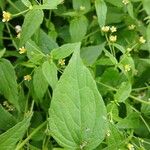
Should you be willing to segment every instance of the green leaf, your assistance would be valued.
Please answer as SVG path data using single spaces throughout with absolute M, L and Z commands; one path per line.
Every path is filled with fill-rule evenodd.
M 0 50 L 0 58 L 3 57 L 3 56 L 6 51 L 5 47 L 3 50 Z
M 35 42 L 31 40 L 30 40 L 26 42 L 25 47 L 27 50 L 27 55 L 29 59 L 29 61 L 34 63 L 37 64 L 38 64 L 45 55 L 41 52 L 41 49 L 37 46 Z
M 129 14 L 131 18 L 135 19 L 134 15 L 133 6 L 131 2 L 128 4 L 127 5 L 127 9 Z
M 81 57 L 83 60 L 87 65 L 91 65 L 94 64 L 94 63 L 100 55 L 101 54 L 103 49 L 105 45 L 105 43 L 102 44 L 94 46 L 84 47 L 81 49 Z
M 37 43 L 40 48 L 44 54 L 49 54 L 51 50 L 58 47 L 58 44 L 48 35 L 42 30 L 41 29 L 38 35 L 37 34 L 38 38 L 38 42 Z
M 105 149 L 110 149 L 117 150 L 123 146 L 124 144 L 125 146 L 125 139 L 123 135 L 114 124 L 110 123 L 109 124 L 109 133 L 108 131 L 109 136 L 106 137 L 106 140 L 108 144 L 108 147 Z
M 0 135 L 0 149 L 3 150 L 11 150 L 16 148 L 16 145 L 19 140 L 23 140 L 22 139 L 30 124 L 30 119 L 31 121 L 32 114 L 30 113 L 25 119 L 18 123 L 13 127 L 8 130 L 4 133 Z
M 91 7 L 91 6 L 90 2 L 91 4 L 90 0 L 73 0 L 73 8 L 76 10 L 80 10 L 81 5 L 83 7 L 85 7 L 85 10 L 89 10 Z
M 28 0 L 21 0 L 24 5 L 28 7 L 32 6 L 31 2 Z
M 36 67 L 33 78 L 33 84 L 35 93 L 39 100 L 42 100 L 43 97 L 46 92 L 46 91 L 48 88 L 48 83 L 45 78 L 42 71 L 42 67 L 40 65 L 37 69 Z
M 74 42 L 78 42 L 82 41 L 82 40 L 84 37 L 87 31 L 88 23 L 88 21 L 86 17 L 82 15 L 82 16 L 77 17 L 73 19 L 70 23 L 69 31 L 71 36 L 71 41 Z
M 123 5 L 122 0 L 104 0 L 107 2 L 115 6 L 120 8 L 124 6 Z
M 35 5 L 34 8 L 39 9 L 57 9 L 57 5 L 61 4 L 62 2 L 63 4 L 63 0 L 44 0 L 44 4 L 42 5 Z
M 105 24 L 107 12 L 107 8 L 106 4 L 104 0 L 95 0 L 95 5 L 96 11 L 98 18 L 98 22 L 100 27 L 103 27 Z
M 59 81 L 55 89 L 54 88 L 53 96 L 51 104 L 49 111 L 50 118 L 49 119 L 49 127 L 50 133 L 61 146 L 67 148 L 74 150 L 75 149 L 80 149 L 91 150 L 97 147 L 101 143 L 105 136 L 107 126 L 106 113 L 106 109 L 104 103 L 100 94 L 97 89 L 96 84 L 89 70 L 84 66 L 82 61 L 79 55 L 79 51 L 75 51 L 69 63 Z
M 45 77 L 50 86 L 54 89 L 56 85 L 58 80 L 57 73 L 57 68 L 55 64 L 53 62 L 49 63 L 49 61 L 45 61 L 42 66 L 42 70 Z
M 13 67 L 9 61 L 5 59 L 0 59 L 0 91 L 10 103 L 12 103 L 19 111 L 18 96 L 18 90 L 15 72 Z
M 40 26 L 43 20 L 43 17 L 44 15 L 42 10 L 34 9 L 31 10 L 26 14 L 22 28 L 20 40 L 20 47 L 24 45 L 26 42 L 26 41 L 30 39 L 30 38 L 36 31 Z
M 12 127 L 16 124 L 16 119 L 13 117 L 15 116 L 13 116 L 0 105 L 0 130 L 7 130 Z
M 144 10 L 145 10 L 148 15 L 150 15 L 150 10 L 149 7 L 150 9 L 150 4 L 149 0 L 142 0 Z
M 57 59 L 62 59 L 69 56 L 72 52 L 73 54 L 73 51 L 79 50 L 80 48 L 81 43 L 80 42 L 78 43 L 73 43 L 65 44 L 58 48 L 53 49 L 51 52 L 52 58 Z
M 125 101 L 129 96 L 131 92 L 132 88 L 131 87 L 131 83 L 129 82 L 122 82 L 122 83 L 119 88 L 117 92 L 114 96 L 114 99 L 118 102 L 125 102 Z

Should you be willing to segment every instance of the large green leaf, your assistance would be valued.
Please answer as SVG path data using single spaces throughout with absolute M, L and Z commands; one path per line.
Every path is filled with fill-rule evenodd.
M 45 77 L 47 81 L 53 89 L 54 89 L 56 85 L 58 80 L 57 73 L 57 68 L 55 64 L 53 62 L 49 63 L 49 61 L 45 61 L 42 66 L 42 70 Z
M 65 44 L 58 48 L 53 49 L 51 52 L 52 58 L 57 59 L 61 59 L 67 57 L 72 53 L 74 52 L 72 51 L 78 50 L 80 47 L 81 43 L 68 43 L 70 44 Z
M 17 124 L 13 127 L 8 130 L 4 133 L 0 135 L 0 149 L 3 150 L 12 150 L 12 149 L 14 150 L 18 141 L 22 139 L 30 124 L 30 119 L 31 121 L 32 114 L 29 114 L 25 119 Z
M 84 37 L 87 31 L 88 23 L 88 21 L 86 17 L 82 15 L 82 16 L 77 17 L 73 19 L 70 23 L 70 27 L 69 29 L 71 37 L 72 42 L 77 42 L 81 41 Z
M 56 86 L 54 90 L 51 105 L 49 112 L 50 117 L 49 118 L 49 129 L 50 133 L 56 140 L 61 146 L 68 148 L 72 150 L 76 149 L 80 149 L 91 150 L 97 147 L 101 143 L 105 136 L 106 132 L 107 125 L 106 114 L 106 109 L 104 103 L 100 94 L 97 89 L 96 84 L 89 70 L 84 66 L 82 61 L 79 55 L 79 51 L 75 51 L 68 65 Z
M 95 0 L 95 5 L 96 11 L 98 18 L 98 22 L 100 27 L 103 27 L 105 24 L 107 12 L 107 8 L 106 4 L 104 0 Z
M 44 15 L 42 10 L 34 9 L 31 10 L 26 14 L 22 28 L 20 40 L 20 46 L 23 46 L 26 42 L 26 41 L 30 39 L 30 38 L 36 31 L 40 26 L 43 20 L 43 17 Z
M 0 59 L 0 94 L 1 92 L 10 103 L 12 103 L 19 111 L 18 97 L 18 93 L 16 77 L 14 69 L 12 65 L 8 60 L 4 59 Z

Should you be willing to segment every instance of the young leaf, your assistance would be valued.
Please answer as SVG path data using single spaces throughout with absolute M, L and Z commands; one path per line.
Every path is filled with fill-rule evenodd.
M 30 113 L 24 120 L 18 123 L 13 127 L 8 130 L 4 133 L 0 135 L 0 149 L 3 150 L 8 150 L 15 149 L 16 147 L 17 142 L 22 139 L 24 135 L 30 124 L 30 119 L 31 121 L 32 114 Z
M 45 78 L 42 71 L 42 67 L 39 66 L 38 69 L 37 67 L 34 73 L 33 80 L 33 84 L 35 93 L 39 100 L 41 100 L 46 92 L 46 91 L 48 88 L 48 83 Z
M 18 93 L 17 84 L 15 72 L 13 67 L 9 61 L 5 59 L 0 59 L 0 91 L 10 103 L 12 103 L 19 111 L 18 97 Z
M 57 73 L 57 68 L 55 64 L 53 62 L 49 63 L 49 61 L 45 61 L 42 66 L 42 70 L 45 77 L 47 81 L 53 89 L 54 89 L 56 85 L 58 80 Z
M 79 55 L 79 51 L 75 51 L 68 65 L 60 79 L 55 89 L 54 88 L 53 96 L 51 104 L 49 111 L 50 118 L 49 119 L 49 127 L 50 133 L 56 140 L 60 145 L 66 148 L 75 149 L 80 149 L 91 150 L 97 147 L 101 143 L 105 136 L 107 126 L 106 115 L 106 109 L 104 103 L 100 94 L 97 89 L 96 84 L 89 70 L 84 66 L 82 61 Z
M 88 21 L 86 17 L 82 15 L 82 16 L 77 17 L 73 19 L 70 23 L 69 31 L 70 33 L 72 42 L 78 42 L 82 41 L 82 40 L 84 37 L 87 31 L 88 23 Z
M 36 31 L 40 26 L 43 20 L 43 17 L 44 15 L 42 10 L 34 9 L 31 10 L 26 14 L 23 25 L 21 33 L 20 42 L 20 47 L 24 45 L 26 42 L 26 41 L 30 39 L 30 38 Z
M 98 22 L 100 27 L 103 27 L 105 24 L 107 12 L 107 8 L 106 4 L 104 0 L 95 0 L 95 5 L 96 11 L 98 18 Z
M 125 101 L 129 96 L 131 92 L 132 88 L 131 87 L 131 83 L 129 82 L 123 82 L 115 95 L 115 100 L 118 102 L 125 102 Z
M 65 44 L 58 48 L 53 49 L 51 52 L 52 58 L 57 59 L 62 59 L 69 56 L 72 52 L 80 49 L 81 42 L 80 44 L 80 42 L 78 43 L 73 43 Z

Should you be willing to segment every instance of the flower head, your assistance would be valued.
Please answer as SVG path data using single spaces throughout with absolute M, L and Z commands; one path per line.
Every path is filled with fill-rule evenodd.
M 134 30 L 136 26 L 133 24 L 132 24 L 128 26 L 129 31 L 130 30 Z
M 110 28 L 109 26 L 104 26 L 101 28 L 102 32 L 109 32 Z
M 139 42 L 142 44 L 144 44 L 146 41 L 142 35 L 139 39 Z
M 31 76 L 32 75 L 25 75 L 24 78 L 25 81 L 30 81 L 32 79 Z
M 11 14 L 9 12 L 3 11 L 3 17 L 2 22 L 8 22 L 11 18 Z
M 110 29 L 110 30 L 112 33 L 117 31 L 117 28 L 114 26 L 113 25 Z
M 22 54 L 26 52 L 26 50 L 24 46 L 20 48 L 19 49 L 19 53 Z
M 124 66 L 124 68 L 125 72 L 129 72 L 131 69 L 131 65 L 127 64 Z
M 115 35 L 111 35 L 109 38 L 110 42 L 116 42 L 117 40 L 117 36 Z
M 60 59 L 58 63 L 58 64 L 62 66 L 65 65 L 65 59 Z
M 122 0 L 122 2 L 125 6 L 126 5 L 129 3 L 129 0 Z

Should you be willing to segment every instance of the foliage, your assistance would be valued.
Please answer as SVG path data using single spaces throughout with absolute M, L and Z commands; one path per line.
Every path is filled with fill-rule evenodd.
M 5 150 L 97 150 L 150 150 L 150 8 L 150 0 L 48 0 L 0 0 L 1 13 L 2 11 L 0 26 L 0 130 L 0 149 Z

